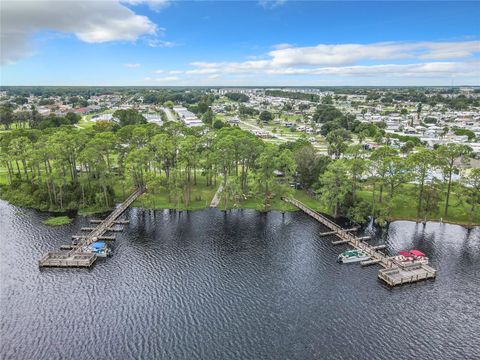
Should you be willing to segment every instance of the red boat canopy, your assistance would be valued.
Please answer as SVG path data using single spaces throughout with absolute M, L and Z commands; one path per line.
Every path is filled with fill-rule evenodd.
M 411 250 L 410 253 L 418 257 L 425 257 L 426 255 L 422 252 L 418 250 Z
M 404 256 L 407 257 L 412 257 L 413 255 L 413 254 L 407 251 L 400 251 L 399 254 Z

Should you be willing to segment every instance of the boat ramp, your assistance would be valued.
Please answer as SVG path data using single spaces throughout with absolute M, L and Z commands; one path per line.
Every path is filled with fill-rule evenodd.
M 120 225 L 128 224 L 128 220 L 118 219 L 138 197 L 143 194 L 146 188 L 137 188 L 124 202 L 114 209 L 110 215 L 103 220 L 91 220 L 90 222 L 97 225 L 94 227 L 83 227 L 81 231 L 89 232 L 85 235 L 72 235 L 73 244 L 63 245 L 60 247 L 60 251 L 46 253 L 39 261 L 39 267 L 91 267 L 97 259 L 97 255 L 91 252 L 86 251 L 86 247 L 99 240 L 115 240 L 115 236 L 108 236 L 104 233 L 111 232 L 118 232 L 124 229 Z
M 313 210 L 298 200 L 289 198 L 284 198 L 285 201 L 293 205 L 312 217 L 328 228 L 330 231 L 320 234 L 321 236 L 334 235 L 340 239 L 332 241 L 333 245 L 347 244 L 358 250 L 361 250 L 367 254 L 370 259 L 361 262 L 361 266 L 365 266 L 377 264 L 383 267 L 379 272 L 378 277 L 388 285 L 393 287 L 394 286 L 436 278 L 436 270 L 430 266 L 425 264 L 415 263 L 404 264 L 387 255 L 380 251 L 387 246 L 383 245 L 372 246 L 365 241 L 371 238 L 367 236 L 360 237 L 350 234 L 359 228 L 348 229 L 344 229 L 340 226 L 323 215 Z

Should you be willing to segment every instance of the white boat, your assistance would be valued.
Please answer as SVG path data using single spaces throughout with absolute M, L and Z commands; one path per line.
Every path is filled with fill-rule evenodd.
M 353 249 L 355 250 L 349 250 L 345 251 L 338 256 L 337 261 L 341 263 L 351 263 L 358 262 L 371 259 L 370 258 L 370 256 L 365 252 L 361 250 Z

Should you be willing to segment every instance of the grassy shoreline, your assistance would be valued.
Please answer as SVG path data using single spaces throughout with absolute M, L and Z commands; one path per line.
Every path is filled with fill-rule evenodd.
M 41 222 L 45 225 L 56 227 L 66 225 L 71 223 L 72 219 L 71 219 L 67 216 L 58 216 L 54 217 L 51 217 Z
M 163 209 L 188 211 L 205 209 L 210 207 L 210 203 L 216 192 L 221 180 L 217 178 L 217 184 L 207 186 L 204 178 L 198 177 L 196 185 L 192 185 L 188 203 L 184 201 L 183 195 L 176 199 L 165 187 L 149 188 L 149 191 L 135 201 L 132 206 L 146 209 L 159 210 Z M 26 196 L 21 189 L 12 190 L 0 185 L 0 198 L 5 200 L 16 206 L 54 213 L 63 214 L 67 211 L 73 211 L 80 215 L 84 216 L 107 213 L 113 209 L 102 206 L 79 207 L 71 209 L 61 209 L 49 208 L 48 204 L 35 202 L 33 196 Z M 470 217 L 469 209 L 460 192 L 452 192 L 452 198 L 448 217 L 442 216 L 443 200 L 439 205 L 439 210 L 435 213 L 428 214 L 426 220 L 453 224 L 464 226 L 480 226 L 480 212 L 474 216 L 473 221 Z M 398 220 L 421 222 L 425 220 L 423 217 L 418 218 L 416 210 L 416 195 L 415 188 L 410 184 L 404 184 L 393 200 L 393 208 L 386 220 L 390 222 Z M 279 194 L 271 199 L 269 208 L 265 211 L 262 197 L 251 195 L 234 206 L 231 200 L 227 203 L 227 210 L 234 209 L 250 209 L 263 212 L 268 211 L 297 211 L 295 207 L 281 200 Z M 320 200 L 301 190 L 296 190 L 292 192 L 295 198 L 314 210 L 331 215 L 331 211 Z M 131 184 L 114 183 L 115 201 L 117 203 L 124 201 L 131 191 Z M 364 201 L 372 204 L 373 198 L 372 189 L 365 187 L 357 191 L 358 197 Z M 224 204 L 221 200 L 217 207 L 218 210 L 225 210 Z M 378 204 L 378 193 L 374 200 Z M 385 199 L 388 194 L 384 194 Z
M 284 202 L 278 197 L 272 199 L 270 208 L 265 211 L 261 200 L 253 199 L 248 199 L 234 207 L 230 204 L 226 210 L 247 209 L 263 212 L 277 211 L 280 212 L 294 212 L 300 210 L 293 206 Z M 168 202 L 158 203 L 154 206 L 149 206 L 148 202 L 140 198 L 131 206 L 151 210 L 166 210 L 189 211 L 194 211 L 203 210 L 209 208 L 209 203 L 201 205 L 194 202 L 187 207 L 182 204 L 179 206 Z M 318 200 L 313 199 L 303 192 L 298 191 L 295 195 L 295 198 L 301 201 L 314 210 L 328 214 L 325 208 L 321 206 Z M 445 223 L 449 224 L 462 226 L 467 228 L 480 226 L 480 223 L 476 222 L 472 223 L 467 221 L 443 219 L 440 217 L 431 218 L 427 217 L 426 221 L 431 222 Z M 112 209 L 101 208 L 97 209 L 91 208 L 86 209 L 78 209 L 77 214 L 83 216 L 90 216 L 99 214 L 103 214 L 112 210 Z M 419 219 L 415 216 L 391 216 L 387 222 L 402 221 L 423 222 L 425 219 Z M 56 211 L 40 209 L 33 206 L 25 206 L 11 202 L 7 199 L 1 199 L 10 203 L 15 206 L 34 209 L 39 211 L 43 211 L 51 213 Z M 61 218 L 61 217 L 53 217 L 45 221 L 44 224 L 52 226 L 57 226 L 64 225 L 64 223 L 58 224 L 47 224 L 46 221 Z M 221 203 L 216 209 L 220 211 L 225 211 Z M 59 211 L 57 213 L 64 213 L 65 211 Z M 70 221 L 65 223 L 67 225 Z

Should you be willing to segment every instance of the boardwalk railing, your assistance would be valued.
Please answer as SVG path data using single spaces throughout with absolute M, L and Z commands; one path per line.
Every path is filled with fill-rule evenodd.
M 96 241 L 98 237 L 104 234 L 105 232 L 110 231 L 111 226 L 113 225 L 119 216 L 125 212 L 128 208 L 145 190 L 144 188 L 138 188 L 120 205 L 106 218 L 91 231 L 83 240 L 79 242 L 77 246 L 70 251 L 70 255 L 79 252 L 83 247 L 87 246 Z
M 308 206 L 297 200 L 292 198 L 283 198 L 283 200 L 295 206 L 321 223 L 334 232 L 332 235 L 337 236 L 343 240 L 336 243 L 347 243 L 353 247 L 366 253 L 371 258 L 366 263 L 377 263 L 385 268 L 379 272 L 379 278 L 391 286 L 414 282 L 422 280 L 436 277 L 436 270 L 427 265 L 404 266 L 396 262 L 369 244 L 363 241 L 359 238 L 349 233 L 348 229 L 344 229 L 323 215 L 309 208 Z
M 359 238 L 353 235 L 345 229 L 340 226 L 323 215 L 311 209 L 306 205 L 296 199 L 288 198 L 284 198 L 284 201 L 290 203 L 303 211 L 333 231 L 335 231 L 335 235 L 349 243 L 352 246 L 367 253 L 373 260 L 379 260 L 384 267 L 392 267 L 393 265 L 392 261 L 387 258 L 384 254 L 375 249 L 370 245 L 364 242 Z
M 108 237 L 103 236 L 106 232 L 115 230 L 117 229 L 112 227 L 118 219 L 139 196 L 143 194 L 146 188 L 142 187 L 136 189 L 127 199 L 116 208 L 112 212 L 109 216 L 102 221 L 85 236 L 74 236 L 74 238 L 79 240 L 78 244 L 72 246 L 70 251 L 50 252 L 43 256 L 39 261 L 39 267 L 46 267 L 53 266 L 60 267 L 90 267 L 96 260 L 97 256 L 91 252 L 85 251 L 85 248 L 94 242 L 101 238 L 105 239 Z

